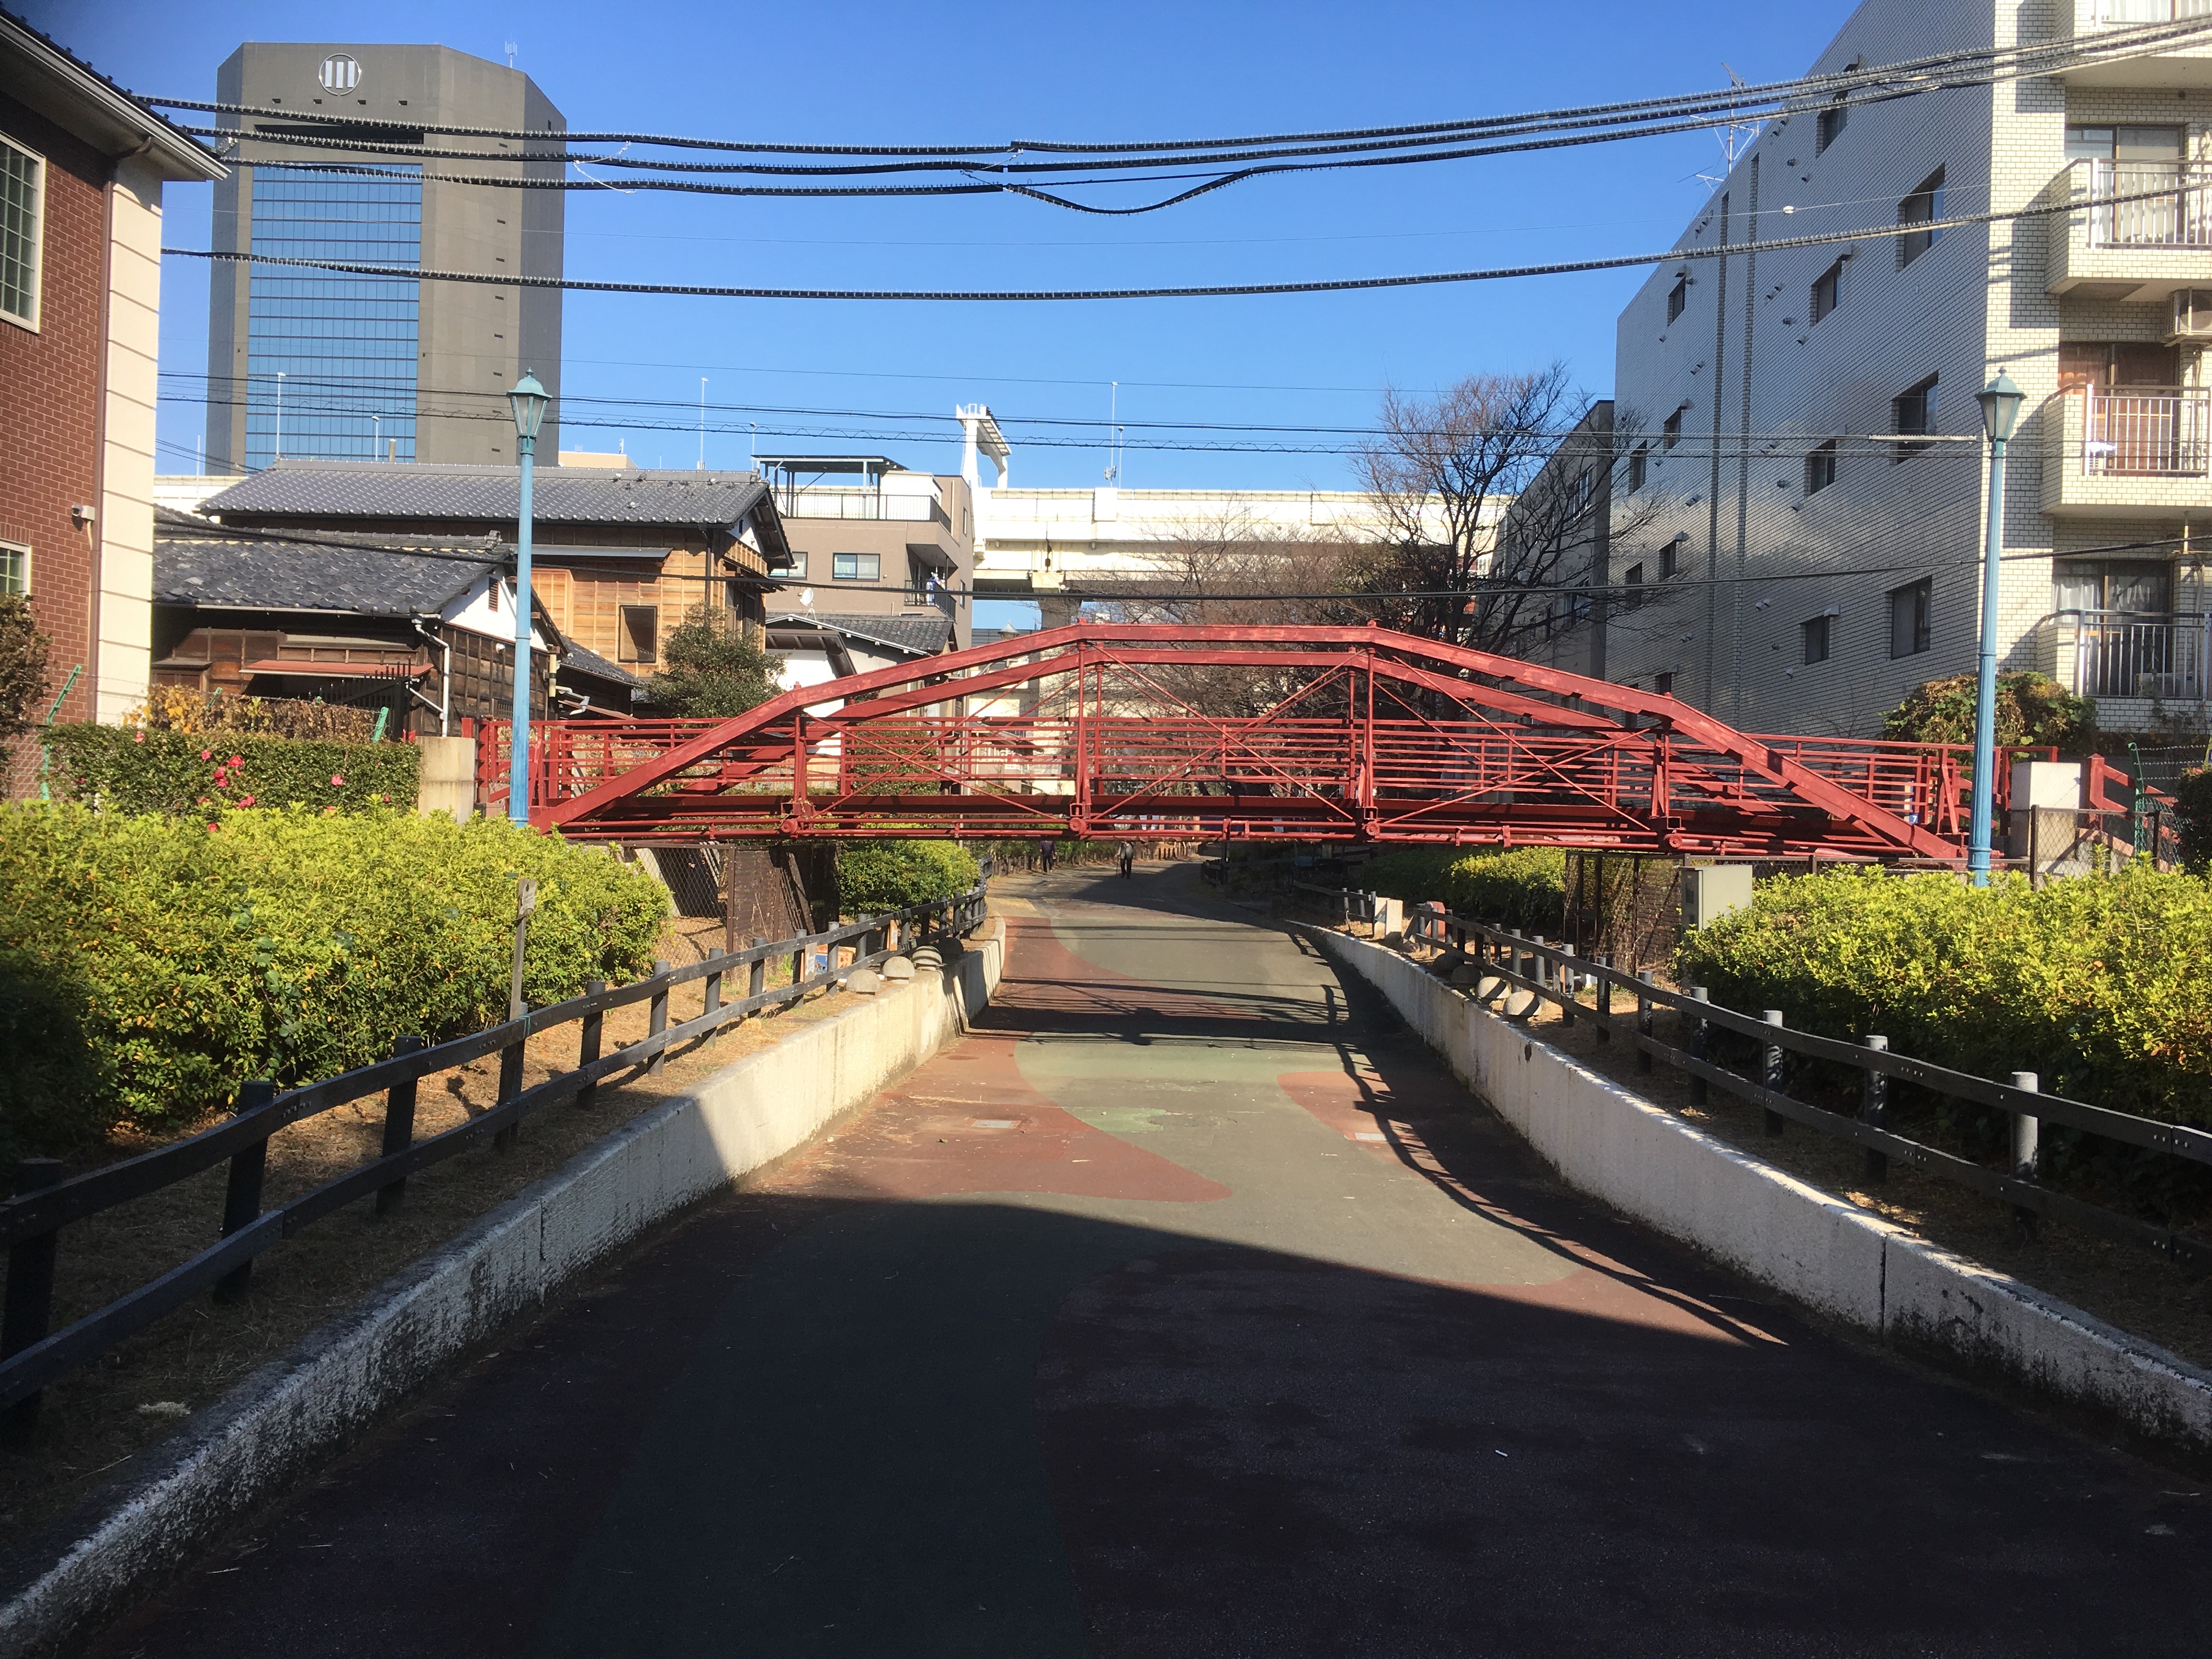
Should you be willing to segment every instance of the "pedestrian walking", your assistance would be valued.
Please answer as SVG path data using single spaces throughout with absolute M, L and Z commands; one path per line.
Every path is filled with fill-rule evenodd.
M 1051 837 L 1040 837 L 1037 845 L 1039 860 L 1042 872 L 1049 873 L 1053 871 L 1056 843 Z
M 1117 857 L 1120 872 L 1124 878 L 1131 878 L 1136 850 L 1133 842 L 1124 839 L 1118 844 Z

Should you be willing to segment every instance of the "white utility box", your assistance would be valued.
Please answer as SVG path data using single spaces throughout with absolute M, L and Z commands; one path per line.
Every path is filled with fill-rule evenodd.
M 2012 765 L 2010 805 L 2013 810 L 2030 809 L 2076 811 L 2082 805 L 2083 764 L 2079 762 L 2015 761 Z
M 1686 931 L 1701 928 L 1729 913 L 1750 906 L 1753 894 L 1753 869 L 1746 863 L 1686 866 L 1682 871 L 1680 892 L 1681 925 Z

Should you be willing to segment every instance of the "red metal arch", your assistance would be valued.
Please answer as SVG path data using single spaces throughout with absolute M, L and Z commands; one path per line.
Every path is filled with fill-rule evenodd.
M 1286 836 L 1332 842 L 1542 844 L 1647 854 L 1956 860 L 1968 763 L 1958 746 L 1747 735 L 1674 698 L 1377 628 L 1078 625 L 1026 635 L 793 691 L 732 720 L 575 722 L 534 729 L 531 763 L 532 821 L 578 836 L 665 842 L 729 837 L 1079 835 L 1155 838 Z M 1234 717 L 1205 711 L 1193 675 L 1261 679 L 1260 713 Z M 486 795 L 499 796 L 502 727 L 485 733 Z

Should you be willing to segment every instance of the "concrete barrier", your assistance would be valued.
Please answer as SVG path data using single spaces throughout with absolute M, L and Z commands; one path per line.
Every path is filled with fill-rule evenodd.
M 1325 951 L 1375 986 L 1465 1084 L 1502 1116 L 1571 1184 L 1817 1310 L 1906 1349 L 2201 1461 L 2212 1457 L 2212 1374 L 2013 1279 L 1940 1249 L 1754 1158 L 1613 1083 L 1454 989 L 1396 951 L 1332 932 L 1316 933 Z
M 457 821 L 466 822 L 475 811 L 475 771 L 477 751 L 475 738 L 459 737 L 418 736 L 415 740 L 421 755 L 421 775 L 416 805 L 418 813 L 447 812 Z
M 670 1100 L 605 1136 L 552 1176 L 520 1194 L 186 1423 L 171 1441 L 141 1455 L 139 1473 L 14 1563 L 0 1589 L 0 1659 L 52 1652 L 200 1549 L 220 1528 L 325 1460 L 357 1431 L 462 1354 L 659 1220 L 772 1163 L 930 1056 L 988 1002 L 999 981 L 1005 944 L 995 927 L 951 962 L 825 1020 L 793 1027 L 783 1041 L 726 1066 L 690 1095 Z

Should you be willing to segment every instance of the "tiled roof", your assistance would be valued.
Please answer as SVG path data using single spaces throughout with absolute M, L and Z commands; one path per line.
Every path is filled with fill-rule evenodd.
M 206 500 L 200 511 L 222 519 L 295 518 L 512 522 L 520 512 L 518 467 L 284 459 Z M 735 530 L 769 492 L 763 481 L 750 472 L 671 471 L 539 466 L 534 470 L 533 520 L 548 523 Z
M 161 507 L 155 513 L 153 597 L 156 603 L 394 617 L 433 615 L 487 572 L 504 565 L 511 550 L 502 544 L 412 537 L 332 536 L 295 538 L 228 528 Z
M 832 628 L 851 637 L 885 646 L 914 656 L 933 655 L 945 649 L 951 638 L 951 621 L 940 613 L 906 617 L 806 612 L 778 614 L 769 618 L 770 624 L 811 624 Z
M 628 670 L 571 641 L 565 641 L 562 654 L 562 669 L 564 673 L 573 671 L 622 684 L 635 690 L 642 688 L 645 682 Z

